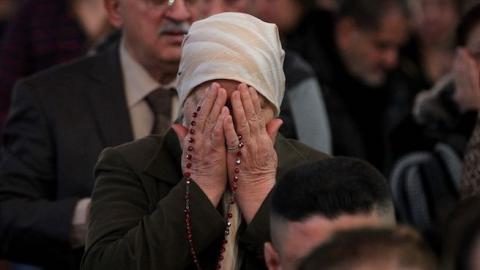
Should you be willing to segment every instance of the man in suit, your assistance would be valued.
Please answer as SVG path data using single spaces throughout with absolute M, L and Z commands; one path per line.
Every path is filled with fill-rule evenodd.
M 94 180 L 93 167 L 101 150 L 105 147 L 121 144 L 150 134 L 157 119 L 146 100 L 154 90 L 163 87 L 164 94 L 174 85 L 180 57 L 180 48 L 183 37 L 192 22 L 202 16 L 203 1 L 104 0 L 111 24 L 123 31 L 122 40 L 104 53 L 51 69 L 21 81 L 15 87 L 13 101 L 8 121 L 5 128 L 0 167 L 0 253 L 8 259 L 42 266 L 45 269 L 77 269 L 82 254 L 91 192 Z M 164 104 L 169 105 L 171 118 L 175 117 L 175 96 Z

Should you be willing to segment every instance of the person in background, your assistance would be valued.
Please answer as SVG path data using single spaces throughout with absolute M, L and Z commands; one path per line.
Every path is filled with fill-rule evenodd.
M 10 104 L 13 87 L 17 80 L 53 66 L 57 64 L 64 63 L 86 54 L 90 49 L 94 47 L 97 41 L 108 34 L 112 28 L 108 22 L 107 15 L 103 6 L 103 0 L 23 0 L 19 4 L 8 25 L 5 29 L 3 39 L 0 45 L 0 135 L 5 124 Z
M 416 137 L 424 137 L 435 142 L 444 142 L 453 147 L 458 155 L 464 158 L 463 174 L 459 192 L 462 198 L 477 194 L 480 190 L 478 165 L 480 158 L 478 149 L 480 134 L 478 111 L 480 107 L 480 71 L 479 67 L 480 61 L 479 53 L 480 49 L 480 3 L 472 6 L 461 18 L 457 31 L 457 47 L 452 72 L 430 90 L 418 95 L 413 113 L 416 123 L 422 128 L 420 133 Z
M 367 226 L 394 226 L 395 222 L 394 208 L 389 188 L 385 178 L 371 165 L 358 159 L 343 157 L 335 157 L 328 159 L 304 164 L 289 171 L 277 184 L 272 196 L 271 215 L 270 220 L 271 242 L 265 243 L 265 259 L 269 270 L 289 270 L 296 269 L 301 258 L 305 256 L 316 246 L 330 238 L 335 231 L 345 229 Z
M 412 80 L 418 81 L 418 91 L 429 89 L 440 79 L 452 70 L 455 50 L 455 32 L 460 18 L 463 0 L 411 0 L 408 2 L 412 13 L 411 19 L 413 26 L 411 39 L 402 51 L 401 61 L 400 66 L 405 73 L 412 77 Z
M 0 254 L 13 261 L 38 265 L 46 269 L 78 269 L 84 248 L 88 213 L 94 180 L 93 169 L 102 148 L 121 144 L 154 133 L 162 133 L 177 116 L 178 99 L 172 89 L 175 85 L 183 37 L 192 22 L 203 17 L 203 1 L 177 0 L 173 2 L 142 0 L 104 0 L 109 20 L 116 27 L 123 30 L 121 40 L 101 53 L 44 71 L 22 80 L 16 84 L 9 116 L 4 132 L 4 140 L 0 162 Z
M 385 228 L 381 229 L 367 228 L 362 228 L 337 232 L 329 241 L 316 248 L 300 265 L 299 270 L 345 270 L 358 269 L 381 270 L 400 270 L 404 269 L 415 270 L 437 270 L 439 265 L 435 256 L 428 246 L 415 231 L 407 227 L 399 227 L 395 228 Z
M 284 13 L 291 18 L 282 22 L 283 28 L 288 30 L 285 39 L 285 47 L 298 53 L 313 67 L 323 91 L 333 139 L 333 154 L 358 157 L 367 160 L 386 174 L 395 155 L 389 150 L 393 144 L 404 145 L 405 141 L 395 142 L 389 141 L 390 133 L 410 110 L 413 98 L 409 92 L 409 82 L 405 80 L 398 70 L 398 56 L 400 48 L 408 38 L 408 10 L 403 0 L 345 0 L 340 2 L 336 13 L 323 10 L 311 9 L 306 5 L 299 5 L 310 1 L 279 0 L 274 3 L 288 3 L 290 7 Z M 270 13 L 273 14 L 277 10 L 272 3 Z

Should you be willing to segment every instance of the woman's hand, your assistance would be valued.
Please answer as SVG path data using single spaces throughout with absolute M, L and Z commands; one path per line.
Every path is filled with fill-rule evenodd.
M 476 110 L 480 109 L 480 83 L 479 74 L 480 70 L 474 58 L 470 55 L 466 49 L 462 48 L 457 50 L 454 62 L 454 69 L 455 91 L 454 98 L 457 103 L 461 109 L 466 110 Z
M 178 137 L 183 149 L 182 160 L 182 172 L 190 172 L 190 176 L 207 196 L 216 208 L 225 190 L 227 181 L 226 156 L 224 129 L 224 123 L 227 116 L 229 116 L 229 110 L 225 106 L 227 98 L 226 90 L 220 87 L 219 83 L 213 83 L 206 92 L 205 96 L 198 106 L 199 107 L 186 110 L 193 115 L 185 119 L 191 119 L 189 128 L 176 123 L 172 126 Z
M 275 138 L 282 123 L 281 119 L 273 119 L 267 124 L 261 109 L 260 98 L 255 90 L 246 86 L 245 84 L 240 84 L 237 91 L 232 93 L 231 100 L 235 122 L 234 124 L 231 116 L 226 116 L 224 125 L 225 131 L 226 143 L 228 148 L 234 148 L 242 143 L 243 147 L 238 150 L 228 152 L 228 173 L 230 181 L 230 185 L 234 186 L 234 182 L 235 176 L 238 176 L 237 188 L 237 201 L 247 223 L 251 221 L 266 197 L 275 184 L 275 180 L 278 160 L 274 147 Z M 234 170 L 237 166 L 239 170 L 237 174 Z M 238 158 L 241 164 L 236 164 Z M 240 150 L 240 156 L 237 155 Z

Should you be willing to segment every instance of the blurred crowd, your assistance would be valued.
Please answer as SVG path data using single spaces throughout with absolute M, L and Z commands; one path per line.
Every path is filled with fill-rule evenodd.
M 176 0 L 174 4 L 188 10 L 199 7 L 188 19 L 172 16 L 173 27 L 185 24 L 187 29 L 193 20 L 228 11 L 247 13 L 278 26 L 282 45 L 286 53 L 283 67 L 286 79 L 286 90 L 280 113 L 282 121 L 281 134 L 334 157 L 331 162 L 314 163 L 282 177 L 293 186 L 277 186 L 272 200 L 271 229 L 272 238 L 265 246 L 265 261 L 269 269 L 370 269 L 480 269 L 480 120 L 477 113 L 480 108 L 480 2 L 473 0 Z M 154 63 L 158 53 L 143 53 L 152 45 L 147 32 L 183 31 L 181 26 L 174 31 L 147 25 L 160 21 L 153 10 L 136 24 L 119 2 L 146 1 L 166 4 L 167 0 L 0 0 L 0 167 L 0 270 L 43 269 L 79 269 L 84 250 L 89 207 L 95 178 L 93 172 L 97 158 L 103 148 L 122 144 L 149 135 L 151 126 L 144 128 L 140 123 L 156 120 L 150 101 L 128 94 L 128 87 L 157 86 L 174 89 L 179 59 L 169 59 L 167 76 L 158 78 L 153 75 L 159 68 Z M 178 113 L 178 98 L 168 96 L 169 110 Z M 110 81 L 98 87 L 80 80 L 93 74 L 93 81 Z M 146 78 L 146 73 L 152 76 L 140 83 L 128 81 L 130 77 Z M 389 225 L 379 228 L 368 226 L 371 222 Z M 104 58 L 105 66 L 94 62 Z M 370 221 L 371 214 L 382 221 Z M 138 61 L 148 72 L 135 66 Z M 125 57 L 125 48 L 133 57 Z M 177 120 L 174 114 L 167 121 Z M 355 158 L 342 160 L 339 156 Z

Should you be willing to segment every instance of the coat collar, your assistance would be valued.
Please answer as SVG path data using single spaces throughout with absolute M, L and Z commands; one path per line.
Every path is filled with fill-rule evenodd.
M 159 137 L 160 142 L 157 150 L 152 158 L 145 168 L 145 173 L 153 177 L 164 181 L 173 185 L 177 184 L 182 177 L 181 164 L 181 159 L 182 153 L 178 139 L 174 131 L 170 128 L 163 137 Z

